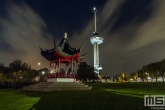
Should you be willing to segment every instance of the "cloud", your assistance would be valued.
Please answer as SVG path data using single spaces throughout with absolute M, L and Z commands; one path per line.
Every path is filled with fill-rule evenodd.
M 138 14 L 132 19 L 124 25 L 119 25 L 116 31 L 112 31 L 114 27 L 118 22 L 119 17 L 123 17 L 119 15 L 123 15 L 125 14 L 121 13 L 123 9 L 122 8 L 126 3 L 126 1 L 114 0 L 110 1 L 107 1 L 107 2 L 102 10 L 98 10 L 97 17 L 97 21 L 98 31 L 100 32 L 100 36 L 104 38 L 104 43 L 100 45 L 100 63 L 103 67 L 103 70 L 100 72 L 104 75 L 114 76 L 116 74 L 120 74 L 125 70 L 130 73 L 139 69 L 144 65 L 157 61 L 161 60 L 165 58 L 164 56 L 165 52 L 162 50 L 164 50 L 165 34 L 165 25 L 163 20 L 165 19 L 164 11 L 165 9 L 165 2 L 163 1 L 151 1 L 153 2 L 147 4 L 141 12 L 142 14 L 146 10 L 151 12 L 150 16 L 149 16 L 146 21 L 145 17 L 141 17 L 143 18 L 139 20 L 139 14 Z M 93 47 L 91 43 L 90 42 L 90 38 L 92 35 L 93 29 L 94 31 L 93 19 L 91 19 L 88 24 L 84 28 L 84 30 L 80 33 L 76 32 L 73 36 L 74 36 L 71 40 L 72 44 L 77 44 L 86 43 L 86 44 L 83 51 L 87 51 L 88 53 L 85 58 L 84 61 L 89 62 L 87 63 L 93 64 Z M 126 16 L 130 16 L 132 15 L 126 14 Z M 139 9 L 136 10 L 140 10 L 140 7 Z
M 165 33 L 165 26 L 164 21 L 165 17 L 164 12 L 165 8 L 165 1 L 152 1 L 151 3 L 141 2 L 135 2 L 116 0 L 108 0 L 105 4 L 103 8 L 99 7 L 97 8 L 99 9 L 97 15 L 97 29 L 100 34 L 100 36 L 104 38 L 104 42 L 99 46 L 100 58 L 100 63 L 103 68 L 101 74 L 110 76 L 114 76 L 116 74 L 120 74 L 125 70 L 129 73 L 135 71 L 139 69 L 144 65 L 157 61 L 164 59 L 165 51 L 165 41 L 164 37 Z M 47 27 L 45 23 L 41 18 L 41 17 L 25 4 L 19 5 L 15 4 L 11 2 L 7 5 L 6 10 L 8 13 L 7 19 L 0 17 L 0 24 L 2 29 L 0 33 L 0 46 L 1 61 L 8 63 L 15 59 L 19 58 L 28 63 L 32 65 L 32 67 L 38 69 L 37 65 L 36 65 L 38 61 L 42 62 L 42 67 L 49 67 L 49 62 L 44 59 L 39 53 L 40 51 L 38 45 L 44 48 L 48 49 L 53 47 L 52 36 L 46 31 Z M 72 47 L 79 47 L 85 43 L 86 44 L 83 48 L 82 53 L 88 52 L 85 57 L 84 61 L 85 61 L 89 64 L 93 64 L 93 47 L 90 41 L 90 37 L 92 37 L 92 33 L 94 30 L 94 23 L 93 18 L 88 20 L 85 26 L 80 28 L 84 30 L 74 32 L 74 35 L 68 35 L 68 40 Z M 141 6 L 138 8 L 133 8 L 128 6 Z M 58 44 L 61 39 L 55 38 Z M 127 8 L 126 12 L 123 7 Z M 4 47 L 8 47 L 5 51 Z M 148 11 L 151 13 L 148 16 Z M 144 6 L 143 3 L 147 3 Z M 129 20 L 126 18 L 130 17 Z M 138 9 L 138 13 L 136 12 Z
M 163 14 L 165 9 L 165 1 L 154 1 L 150 4 L 149 8 L 150 7 L 156 6 L 156 9 L 152 12 L 153 16 L 148 20 L 144 23 L 139 25 L 138 29 L 136 29 L 136 32 L 137 34 L 133 41 L 129 44 L 132 45 L 128 47 L 128 50 L 131 50 L 147 46 L 148 45 L 155 42 L 158 42 L 165 39 L 165 31 L 164 33 L 165 27 L 165 22 L 163 22 L 165 18 L 165 15 Z
M 42 45 L 42 47 L 47 48 L 51 48 L 49 44 L 52 42 L 52 36 L 44 30 L 48 29 L 44 21 L 40 18 L 38 14 L 36 13 L 29 7 L 24 3 L 23 3 L 20 5 L 19 5 L 15 3 L 11 2 L 6 6 L 6 10 L 8 14 L 6 18 L 1 17 L 0 20 L 0 25 L 2 28 L 0 34 L 2 41 L 1 39 L 0 45 L 6 45 L 3 47 L 8 47 L 10 48 L 3 49 L 0 51 L 1 57 L 1 62 L 8 62 L 5 64 L 7 64 L 16 59 L 20 59 L 32 65 L 34 69 L 35 67 L 36 69 L 37 62 L 45 62 L 41 55 L 39 54 L 40 52 L 38 45 Z

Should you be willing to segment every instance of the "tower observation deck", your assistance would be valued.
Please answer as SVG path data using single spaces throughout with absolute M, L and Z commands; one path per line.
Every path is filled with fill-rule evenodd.
M 102 68 L 101 66 L 100 68 L 99 61 L 99 44 L 102 44 L 104 39 L 101 37 L 99 37 L 99 34 L 96 30 L 96 15 L 97 11 L 96 7 L 93 8 L 94 16 L 94 22 L 95 32 L 94 30 L 93 35 L 90 39 L 91 42 L 94 46 L 94 68 L 95 74 L 96 72 L 99 76 L 99 70 L 103 69 Z

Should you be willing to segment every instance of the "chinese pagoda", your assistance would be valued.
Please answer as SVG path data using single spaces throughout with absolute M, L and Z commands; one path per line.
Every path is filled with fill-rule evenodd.
M 50 71 L 51 71 L 48 75 L 47 73 L 47 79 L 56 78 L 72 78 L 77 79 L 76 68 L 77 63 L 81 62 L 83 60 L 84 56 L 86 53 L 82 55 L 81 56 L 81 52 L 82 48 L 85 44 L 80 47 L 79 49 L 75 48 L 73 48 L 69 45 L 67 35 L 67 33 L 65 33 L 64 37 L 61 42 L 60 42 L 57 46 L 54 39 L 54 48 L 49 50 L 45 50 L 45 51 L 41 48 L 40 47 L 41 53 L 41 55 L 50 62 Z M 61 63 L 66 65 L 66 69 L 64 73 L 60 72 L 60 65 Z M 71 66 L 71 70 L 69 73 L 68 70 L 69 64 Z M 55 71 L 53 72 L 52 73 L 52 67 L 54 66 Z

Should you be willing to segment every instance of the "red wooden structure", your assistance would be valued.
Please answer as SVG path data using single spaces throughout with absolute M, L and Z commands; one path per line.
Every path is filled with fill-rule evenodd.
M 41 47 L 40 50 L 41 48 L 41 55 L 49 61 L 50 61 L 50 70 L 52 70 L 52 65 L 53 67 L 54 65 L 55 71 L 56 72 L 52 73 L 47 74 L 47 78 L 77 78 L 76 69 L 76 67 L 77 63 L 81 62 L 84 57 L 84 56 L 86 53 L 82 55 L 79 54 L 81 54 L 81 50 L 84 45 L 79 48 L 80 49 L 73 48 L 69 45 L 67 37 L 67 36 L 66 32 L 65 35 L 61 42 L 56 46 L 55 42 L 54 40 L 54 45 L 55 47 L 53 49 L 47 50 L 44 51 Z M 61 69 L 60 66 L 61 63 L 66 64 L 66 68 L 65 73 L 61 73 L 60 70 Z M 71 71 L 72 72 L 68 73 L 68 66 L 71 65 Z

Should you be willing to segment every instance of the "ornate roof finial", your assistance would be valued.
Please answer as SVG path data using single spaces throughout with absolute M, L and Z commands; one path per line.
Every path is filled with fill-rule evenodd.
M 64 36 L 64 38 L 68 39 L 67 38 L 67 33 L 65 31 Z

